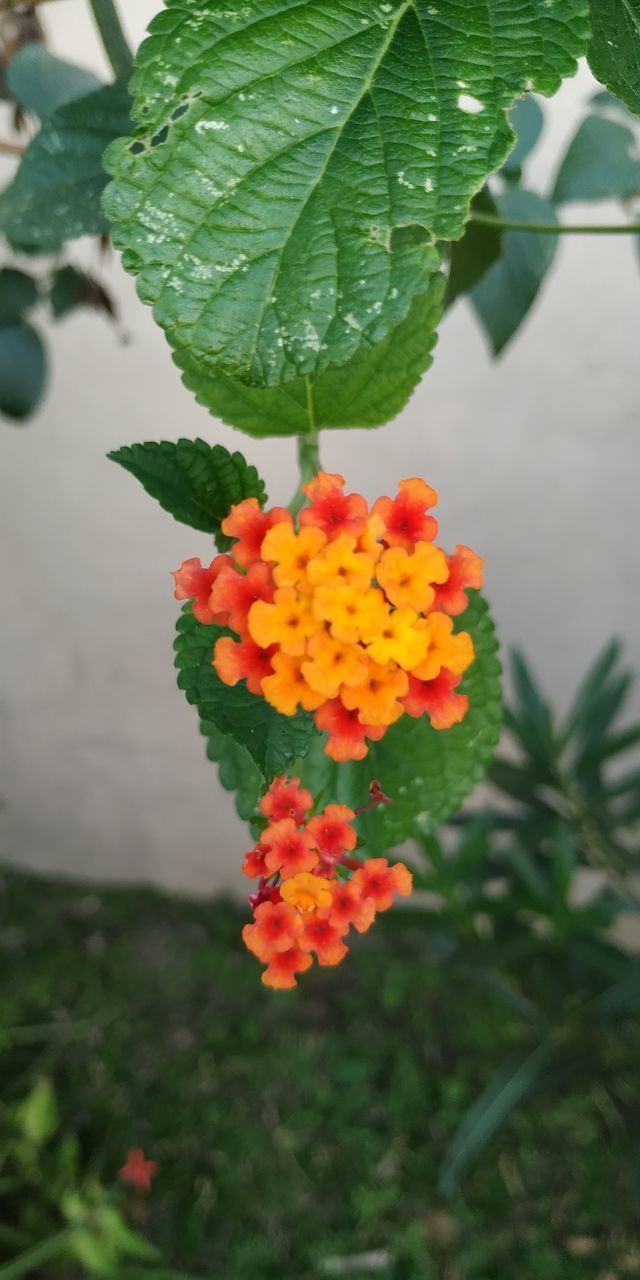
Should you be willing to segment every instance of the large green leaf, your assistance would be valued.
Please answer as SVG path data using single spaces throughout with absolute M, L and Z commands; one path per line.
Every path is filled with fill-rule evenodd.
M 509 229 L 504 235 L 501 256 L 474 287 L 470 295 L 473 306 L 487 334 L 494 355 L 499 354 L 515 334 L 532 306 L 554 259 L 557 247 L 557 236 Z M 514 189 L 497 198 L 498 212 L 502 218 L 518 222 L 551 224 L 557 221 L 555 211 L 549 202 L 531 192 Z
M 501 721 L 501 668 L 497 655 L 498 644 L 486 603 L 479 594 L 471 592 L 468 609 L 458 621 L 458 629 L 469 629 L 476 647 L 476 658 L 459 688 L 470 696 L 470 708 L 464 721 L 448 730 L 434 731 L 426 716 L 416 721 L 405 716 L 390 729 L 380 743 L 371 744 L 368 756 L 361 762 L 335 765 L 323 751 L 323 738 L 314 743 L 307 759 L 299 765 L 307 785 L 315 792 L 322 791 L 325 801 L 339 801 L 357 808 L 366 803 L 370 781 L 376 778 L 393 802 L 362 817 L 359 826 L 370 851 L 384 851 L 413 836 L 429 834 L 455 811 L 482 777 L 499 741 Z
M 217 638 L 227 633 L 217 626 L 204 626 L 193 617 L 191 606 L 187 604 L 178 622 L 175 648 L 179 687 L 185 692 L 188 701 L 197 708 L 201 723 L 211 723 L 217 731 L 248 753 L 266 783 L 276 775 L 286 773 L 297 758 L 304 756 L 317 732 L 309 715 L 301 713 L 294 717 L 281 716 L 263 699 L 248 692 L 243 683 L 231 688 L 221 682 L 212 665 L 213 652 Z M 214 755 L 219 749 L 219 740 L 212 748 Z
M 33 41 L 22 47 L 12 59 L 6 73 L 7 87 L 11 95 L 24 110 L 34 113 L 42 119 L 63 104 L 85 95 L 101 87 L 101 81 L 89 71 L 59 58 L 50 53 L 43 44 Z
M 153 498 L 177 520 L 199 530 L 213 534 L 221 545 L 228 545 L 220 531 L 220 525 L 232 505 L 247 497 L 256 497 L 262 506 L 266 500 L 266 489 L 255 468 L 248 465 L 240 453 L 231 453 L 221 445 L 212 446 L 200 439 L 180 439 L 176 443 L 165 441 L 134 444 L 109 453 L 108 457 L 134 475 Z
M 247 750 L 222 732 L 211 721 L 200 721 L 200 731 L 207 741 L 207 758 L 218 765 L 218 773 L 221 784 L 227 791 L 234 793 L 235 806 L 239 816 L 245 821 L 250 822 L 257 812 L 259 798 L 265 789 L 262 775 Z
M 194 357 L 187 351 L 177 351 L 174 358 L 182 368 L 184 383 L 196 394 L 197 400 L 224 421 L 254 436 L 301 434 L 313 425 L 317 428 L 357 426 L 376 427 L 397 415 L 405 405 L 423 374 L 432 362 L 431 353 L 436 341 L 436 329 L 442 313 L 443 279 L 439 273 L 431 277 L 426 292 L 415 298 L 407 317 L 381 342 L 371 348 L 363 347 L 344 365 L 329 367 L 319 374 L 293 380 L 284 386 L 261 388 L 249 386 L 227 376 L 205 357 Z
M 640 115 L 640 0 L 591 0 L 590 9 L 592 36 L 588 49 L 588 59 L 592 70 L 597 79 L 603 83 L 635 113 Z
M 129 99 L 125 83 L 106 86 L 55 109 L 45 120 L 39 132 L 27 148 L 13 181 L 0 195 L 0 231 L 15 243 L 43 251 L 55 251 L 67 240 L 83 235 L 102 233 L 108 225 L 101 210 L 100 201 L 106 178 L 102 166 L 102 155 L 108 143 L 129 127 Z
M 552 198 L 556 203 L 613 198 L 626 198 L 640 192 L 640 156 L 635 136 L 631 129 L 619 122 L 593 113 L 583 120 L 570 144 L 557 173 Z
M 514 138 L 505 113 L 528 85 L 551 94 L 586 48 L 588 0 L 439 0 L 388 0 L 256 0 L 250 5 L 220 6 L 217 0 L 170 0 L 138 52 L 138 71 L 134 78 L 136 138 L 118 140 L 107 154 L 113 179 L 104 204 L 126 264 L 173 346 L 216 361 L 227 374 L 258 385 L 275 385 L 350 359 L 361 345 L 380 342 L 403 318 L 439 262 L 433 238 L 454 239 L 461 235 L 472 196 L 506 157 Z
M 43 395 L 47 378 L 47 355 L 42 339 L 33 327 L 20 321 L 14 323 L 0 324 L 0 413 L 19 422 L 25 420 L 34 413 Z
M 450 307 L 458 296 L 468 293 L 500 256 L 502 249 L 502 232 L 500 227 L 469 221 L 462 238 L 451 246 L 450 266 L 445 296 L 445 307 Z M 488 188 L 483 188 L 476 196 L 472 203 L 472 211 L 498 216 L 497 208 Z

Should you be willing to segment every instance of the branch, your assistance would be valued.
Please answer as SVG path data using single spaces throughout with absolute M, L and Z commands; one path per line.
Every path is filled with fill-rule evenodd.
M 130 76 L 133 69 L 133 56 L 124 32 L 118 13 L 113 0 L 88 0 L 106 53 L 116 77 L 123 76 Z
M 472 212 L 469 221 L 482 225 L 490 226 L 503 230 L 512 230 L 540 234 L 560 235 L 565 234 L 640 234 L 640 224 L 636 223 L 622 224 L 577 224 L 579 225 L 528 222 L 507 220 L 488 213 Z

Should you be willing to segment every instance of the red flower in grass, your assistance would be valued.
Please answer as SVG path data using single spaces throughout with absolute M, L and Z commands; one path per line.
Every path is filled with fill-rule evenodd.
M 344 476 L 320 472 L 313 480 L 302 487 L 311 504 L 301 510 L 299 516 L 299 526 L 314 526 L 321 529 L 330 541 L 342 533 L 347 533 L 356 538 L 363 534 L 368 516 L 367 502 L 360 494 L 344 494 Z
M 237 540 L 232 550 L 233 557 L 237 565 L 245 568 L 261 559 L 260 550 L 264 537 L 273 524 L 285 521 L 293 523 L 291 514 L 285 508 L 274 508 L 267 512 L 263 512 L 256 498 L 252 497 L 232 506 L 230 513 L 221 523 L 222 532 L 227 536 Z
M 463 720 L 468 710 L 469 700 L 467 695 L 455 693 L 455 689 L 460 683 L 462 675 L 454 675 L 443 667 L 438 676 L 432 680 L 424 682 L 410 675 L 408 692 L 402 701 L 407 713 L 414 718 L 419 718 L 426 712 L 434 729 L 440 730 L 449 728 Z
M 303 829 L 298 828 L 293 818 L 286 818 L 269 826 L 262 834 L 260 843 L 266 850 L 265 862 L 269 875 L 279 873 L 284 880 L 305 871 L 312 872 L 318 861 L 318 855 L 313 838 Z
M 464 612 L 468 604 L 466 588 L 479 589 L 483 584 L 483 559 L 469 547 L 462 545 L 457 545 L 452 556 L 447 557 L 449 575 L 445 583 L 433 586 L 435 597 L 432 607 L 441 609 L 450 616 L 456 616 Z
M 222 570 L 232 567 L 230 556 L 222 555 L 215 557 L 208 568 L 203 567 L 199 558 L 194 558 L 184 561 L 179 569 L 172 572 L 175 584 L 174 598 L 178 600 L 193 600 L 193 613 L 197 620 L 204 624 L 218 623 L 226 626 L 227 614 L 217 614 L 209 602 L 213 588 Z
M 376 912 L 382 912 L 393 906 L 393 893 L 408 896 L 412 890 L 412 875 L 402 862 L 390 866 L 385 858 L 366 859 L 361 868 L 354 873 L 352 882 L 360 892 L 364 899 L 372 901 Z
M 260 600 L 270 603 L 273 599 L 275 589 L 271 569 L 266 563 L 251 563 L 245 573 L 240 573 L 232 567 L 226 567 L 224 571 L 218 575 L 211 594 L 211 609 L 227 616 L 229 628 L 244 637 L 248 635 L 247 621 L 249 612 L 253 604 Z
M 274 651 L 273 647 L 267 650 L 260 648 L 249 638 L 238 642 L 229 637 L 221 637 L 216 643 L 213 662 L 216 671 L 222 682 L 229 686 L 234 686 L 242 679 L 246 680 L 247 689 L 252 693 L 258 695 L 262 694 L 262 680 L 273 673 L 271 657 Z
M 320 731 L 326 731 L 329 735 L 325 750 L 328 755 L 336 761 L 358 760 L 364 759 L 368 752 L 367 738 L 375 741 L 383 737 L 386 731 L 387 725 L 373 726 L 360 723 L 357 707 L 349 711 L 339 699 L 332 699 L 324 703 L 315 713 L 315 724 Z
M 289 989 L 296 987 L 296 974 L 304 972 L 312 965 L 312 956 L 297 947 L 293 947 L 288 950 L 275 953 L 272 957 L 268 966 L 262 974 L 262 984 L 278 990 Z
M 350 824 L 355 820 L 355 812 L 347 806 L 334 804 L 326 807 L 324 811 L 311 819 L 306 827 L 315 842 L 322 861 L 330 863 L 337 863 L 344 853 L 355 848 L 357 838 L 355 830 Z
M 436 491 L 419 477 L 399 481 L 397 498 L 381 497 L 376 501 L 372 510 L 383 519 L 385 528 L 384 539 L 390 546 L 401 546 L 409 553 L 419 541 L 430 542 L 435 538 L 438 528 L 437 520 L 432 516 L 425 514 L 426 510 L 436 505 L 438 500 Z
M 126 1163 L 118 1172 L 118 1176 L 121 1180 L 134 1186 L 138 1189 L 147 1192 L 151 1190 L 151 1180 L 158 1170 L 157 1162 L 145 1159 L 143 1150 L 139 1147 L 132 1147 L 128 1153 Z
M 267 792 L 260 800 L 259 807 L 261 813 L 274 823 L 286 818 L 292 818 L 298 826 L 303 824 L 307 813 L 313 808 L 313 797 L 309 791 L 302 788 L 298 778 L 276 777 Z

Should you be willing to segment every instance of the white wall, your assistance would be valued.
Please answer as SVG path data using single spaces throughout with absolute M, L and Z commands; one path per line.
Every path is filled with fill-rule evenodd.
M 207 539 L 173 522 L 104 453 L 125 442 L 196 435 L 245 450 L 266 477 L 272 501 L 287 502 L 295 486 L 293 441 L 252 441 L 211 419 L 182 387 L 166 343 L 114 258 L 101 264 L 92 245 L 79 245 L 75 256 L 107 280 L 120 301 L 130 343 L 123 346 L 102 319 L 79 314 L 49 332 L 54 376 L 39 417 L 23 429 L 1 426 L 2 490 L 0 524 L 5 572 L 0 683 L 0 854 L 32 867 L 103 878 L 148 880 L 195 892 L 236 885 L 246 835 L 204 754 L 194 714 L 175 687 L 171 649 L 176 610 L 168 571 L 190 555 L 208 553 Z M 505 647 L 516 642 L 527 650 L 556 702 L 563 705 L 586 663 L 614 631 L 626 638 L 629 656 L 638 664 L 640 632 L 638 549 L 638 348 L 640 289 L 638 263 L 626 238 L 592 237 L 563 243 L 558 267 L 525 330 L 499 364 L 492 363 L 466 304 L 458 305 L 443 327 L 434 367 L 401 419 L 379 432 L 327 432 L 322 447 L 324 468 L 341 471 L 370 498 L 391 489 L 396 478 L 421 473 L 440 491 L 443 542 L 467 541 L 486 556 L 489 592 Z M 98 69 L 105 68 L 83 0 L 59 0 L 44 11 L 53 50 Z M 592 84 L 586 70 L 547 107 L 553 127 L 530 176 L 540 190 Z M 138 40 L 156 4 L 140 0 L 126 7 L 131 37 Z M 617 210 L 598 208 L 598 216 L 617 217 Z

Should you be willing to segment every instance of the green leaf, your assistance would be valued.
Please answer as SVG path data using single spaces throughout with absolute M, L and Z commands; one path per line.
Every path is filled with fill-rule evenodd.
M 54 318 L 61 319 L 79 307 L 86 307 L 105 312 L 112 319 L 116 317 L 116 309 L 112 297 L 98 281 L 71 265 L 67 265 L 55 271 L 52 281 L 49 298 Z
M 19 320 L 37 304 L 39 295 L 36 281 L 29 275 L 21 271 L 11 268 L 5 268 L 0 271 L 0 324 Z
M 36 115 L 42 119 L 59 107 L 70 101 L 88 94 L 101 87 L 101 82 L 92 72 L 57 57 L 50 53 L 42 43 L 34 41 L 23 46 L 12 59 L 6 72 L 6 83 L 10 94 L 23 109 Z
M 316 733 L 311 717 L 303 713 L 291 718 L 280 715 L 263 699 L 248 692 L 243 683 L 231 688 L 221 683 L 211 663 L 217 637 L 228 633 L 216 626 L 206 626 L 196 621 L 188 603 L 178 622 L 175 647 L 179 687 L 184 691 L 189 702 L 197 707 L 201 722 L 211 722 L 217 730 L 247 752 L 267 783 L 277 774 L 287 773 L 296 758 L 305 756 Z
M 594 75 L 634 113 L 640 115 L 640 6 L 637 0 L 591 0 L 590 9 L 592 36 L 587 53 L 589 63 Z
M 165 441 L 136 444 L 111 452 L 107 456 L 135 476 L 152 497 L 177 520 L 201 531 L 213 534 L 222 548 L 230 545 L 220 532 L 220 525 L 232 506 L 247 497 L 256 497 L 262 506 L 266 501 L 266 492 L 263 483 L 254 467 L 248 465 L 240 453 L 231 453 L 221 445 L 211 446 L 201 439 L 180 439 L 176 443 Z
M 207 758 L 218 765 L 218 773 L 221 785 L 228 791 L 234 793 L 235 803 L 238 814 L 245 821 L 250 821 L 257 811 L 258 801 L 264 789 L 263 777 L 246 749 L 222 733 L 212 721 L 200 721 L 200 731 L 207 740 Z
M 640 152 L 633 132 L 623 124 L 593 113 L 584 119 L 570 144 L 557 173 L 552 198 L 557 203 L 628 197 L 640 191 Z
M 173 346 L 216 361 L 224 373 L 258 385 L 275 385 L 349 360 L 361 345 L 379 343 L 403 318 L 439 262 L 433 239 L 457 239 L 462 232 L 472 196 L 506 157 L 514 139 L 505 113 L 529 83 L 545 94 L 554 92 L 586 48 L 588 0 L 526 0 L 517 13 L 501 0 L 391 0 L 383 6 L 355 0 L 257 0 L 250 6 L 221 7 L 217 0 L 170 0 L 138 52 L 134 81 L 136 137 L 115 142 L 106 160 L 113 177 L 104 205 L 125 264 Z
M 581 727 L 584 733 L 588 725 L 592 712 L 601 692 L 603 686 L 612 674 L 622 654 L 622 645 L 619 639 L 614 638 L 601 651 L 579 685 L 567 717 L 562 736 L 566 741 L 573 736 L 577 729 Z
M 407 402 L 424 372 L 431 366 L 437 328 L 442 312 L 443 278 L 438 273 L 431 278 L 426 292 L 414 299 L 406 319 L 394 328 L 386 338 L 371 348 L 363 347 L 343 366 L 330 366 L 319 374 L 294 380 L 281 387 L 259 388 L 246 385 L 220 372 L 214 362 L 204 357 L 195 358 L 187 350 L 178 350 L 173 358 L 183 371 L 183 381 L 201 403 L 222 420 L 255 436 L 301 434 L 312 425 L 317 429 L 333 427 L 372 427 L 381 425 L 398 414 Z
M 31 326 L 24 323 L 0 324 L 0 412 L 17 421 L 23 421 L 33 414 L 41 401 L 47 378 L 47 361 L 45 348 L 39 334 Z
M 494 355 L 498 355 L 514 336 L 535 301 L 546 275 L 554 261 L 557 245 L 557 235 L 508 230 L 504 234 L 502 255 L 473 289 L 470 295 L 473 307 L 486 332 Z M 555 223 L 557 219 L 554 209 L 547 201 L 531 192 L 511 189 L 497 199 L 498 212 L 502 218 L 519 222 Z
M 376 778 L 393 802 L 362 816 L 359 827 L 369 849 L 381 853 L 413 836 L 429 834 L 456 810 L 483 775 L 499 741 L 501 720 L 500 664 L 496 656 L 498 645 L 486 603 L 476 592 L 469 592 L 469 607 L 457 621 L 458 629 L 470 630 L 476 649 L 476 658 L 459 689 L 469 695 L 470 707 L 464 721 L 448 730 L 434 731 L 425 715 L 417 721 L 405 716 L 388 730 L 381 742 L 371 744 L 365 761 L 335 765 L 323 751 L 324 738 L 313 744 L 308 760 L 299 765 L 307 785 L 315 791 L 324 790 L 328 801 L 346 803 L 356 808 L 367 802 L 370 781 Z
M 14 1110 L 14 1118 L 22 1134 L 28 1142 L 38 1147 L 44 1145 L 57 1130 L 59 1122 L 54 1092 L 50 1081 L 45 1078 L 38 1081 L 30 1093 Z
M 118 82 L 66 103 L 52 112 L 27 148 L 13 181 L 0 195 L 0 231 L 16 243 L 45 252 L 57 250 L 65 241 L 86 234 L 98 234 L 109 228 L 99 205 L 106 179 L 102 166 L 102 155 L 108 143 L 129 126 L 129 99 L 126 85 Z
M 445 306 L 449 308 L 459 295 L 468 293 L 500 256 L 502 249 L 502 232 L 499 227 L 469 221 L 464 236 L 451 246 L 450 267 L 445 296 Z M 497 215 L 497 207 L 488 189 L 484 188 L 473 198 L 472 211 Z
M 516 144 L 501 169 L 501 174 L 510 180 L 519 180 L 524 162 L 536 146 L 544 126 L 544 116 L 543 111 L 536 98 L 530 93 L 517 101 L 509 117 L 511 125 L 516 134 Z

